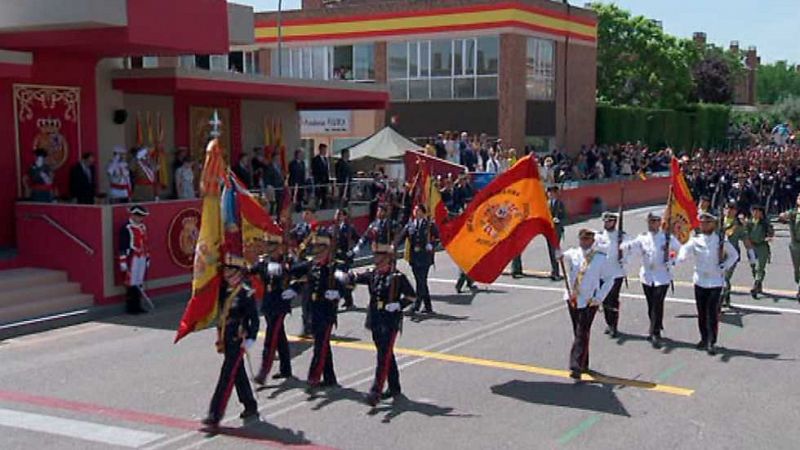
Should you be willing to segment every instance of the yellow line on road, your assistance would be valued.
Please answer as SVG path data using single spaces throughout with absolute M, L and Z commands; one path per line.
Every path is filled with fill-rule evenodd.
M 437 360 L 483 367 L 487 367 L 568 379 L 569 379 L 569 371 L 515 363 L 444 353 L 397 347 L 393 350 L 399 355 L 405 355 Z M 681 396 L 690 396 L 694 393 L 693 389 L 650 382 L 595 374 L 595 375 L 584 374 L 581 379 L 586 381 L 625 386 L 651 391 Z M 375 352 L 375 344 L 364 342 L 353 342 L 332 340 L 331 345 L 337 347 Z M 289 342 L 312 342 L 312 339 L 295 336 L 289 336 Z

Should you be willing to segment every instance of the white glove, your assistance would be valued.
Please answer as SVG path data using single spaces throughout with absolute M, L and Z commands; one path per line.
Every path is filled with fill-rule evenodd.
M 273 276 L 280 276 L 282 273 L 282 269 L 281 264 L 274 262 L 269 262 L 267 265 L 267 271 L 268 275 Z
M 354 255 L 358 255 L 359 254 L 361 249 L 360 250 L 360 245 L 356 245 L 352 250 L 352 251 Z
M 553 218 L 553 222 L 554 224 L 558 224 L 560 223 L 560 219 L 556 217 L 557 218 Z
M 255 340 L 253 339 L 246 339 L 243 341 L 243 345 L 242 345 L 245 350 L 249 350 L 253 345 L 255 342 Z
M 149 256 L 146 260 L 146 269 L 149 269 L 150 265 L 150 260 Z
M 430 244 L 427 244 L 425 248 L 429 252 L 433 251 L 433 245 L 429 243 Z
M 128 268 L 128 267 L 127 263 L 123 262 L 119 265 L 121 273 L 122 272 L 127 272 Z
M 334 273 L 334 278 L 340 283 L 345 284 L 349 283 L 350 279 L 350 278 L 349 274 L 341 270 L 336 270 Z
M 751 265 L 753 265 L 757 263 L 757 259 L 755 251 L 751 248 L 752 249 L 748 249 L 747 254 L 748 260 Z
M 337 290 L 327 290 L 325 293 L 325 298 L 330 301 L 338 300 L 340 297 L 339 291 Z
M 287 289 L 282 292 L 281 297 L 282 299 L 286 301 L 290 301 L 294 300 L 297 297 L 298 293 L 291 289 Z
M 396 312 L 400 311 L 400 304 L 396 302 L 392 302 L 385 306 L 385 311 L 390 312 Z

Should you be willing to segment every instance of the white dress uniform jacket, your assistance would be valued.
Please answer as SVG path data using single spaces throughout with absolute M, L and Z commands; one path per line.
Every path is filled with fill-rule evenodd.
M 577 308 L 584 308 L 588 306 L 600 304 L 612 288 L 614 277 L 613 273 L 609 270 L 606 260 L 607 256 L 595 248 L 585 251 L 580 248 L 572 248 L 563 253 L 564 262 L 573 296 L 577 295 L 576 304 Z M 569 301 L 569 293 L 565 290 L 564 299 Z M 578 274 L 582 274 L 579 281 Z
M 702 288 L 721 288 L 725 285 L 724 273 L 732 267 L 738 259 L 738 254 L 733 246 L 725 239 L 724 244 L 724 260 L 720 262 L 719 253 L 719 236 L 715 233 L 710 234 L 702 234 L 693 237 L 685 244 L 681 248 L 678 254 L 677 262 L 682 262 L 690 256 L 694 256 L 695 266 L 693 278 L 694 284 Z
M 622 278 L 627 275 L 625 266 L 627 263 L 627 257 L 624 246 L 624 237 L 623 240 L 623 257 L 621 262 L 618 257 L 618 231 L 610 231 L 604 230 L 596 236 L 595 248 L 599 251 L 607 255 L 608 270 L 613 274 L 613 279 Z
M 649 232 L 642 233 L 634 239 L 623 244 L 624 250 L 631 255 L 638 255 L 641 259 L 640 279 L 643 284 L 655 287 L 670 284 L 673 278 L 670 271 L 670 267 L 674 261 L 674 256 L 665 263 L 664 256 L 664 249 L 666 241 L 666 236 L 664 232 L 660 231 L 655 233 Z M 677 253 L 680 249 L 681 245 L 674 235 L 670 235 L 670 242 L 669 251 Z

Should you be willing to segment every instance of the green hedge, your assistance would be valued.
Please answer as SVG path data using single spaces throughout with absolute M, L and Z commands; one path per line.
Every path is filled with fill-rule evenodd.
M 722 105 L 696 104 L 679 110 L 653 109 L 630 107 L 620 107 L 605 105 L 597 105 L 597 116 L 596 136 L 598 144 L 613 144 L 640 141 L 655 149 L 669 146 L 677 150 L 689 150 L 695 147 L 710 147 L 723 148 L 726 144 L 726 136 L 730 115 L 730 108 Z

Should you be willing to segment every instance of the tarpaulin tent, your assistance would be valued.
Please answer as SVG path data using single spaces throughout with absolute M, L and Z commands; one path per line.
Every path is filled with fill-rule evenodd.
M 354 171 L 372 172 L 378 166 L 384 166 L 388 169 L 398 164 L 402 171 L 403 163 L 403 156 L 408 150 L 419 151 L 423 151 L 424 149 L 402 135 L 392 128 L 387 126 L 373 135 L 354 145 L 349 148 L 351 165 Z

